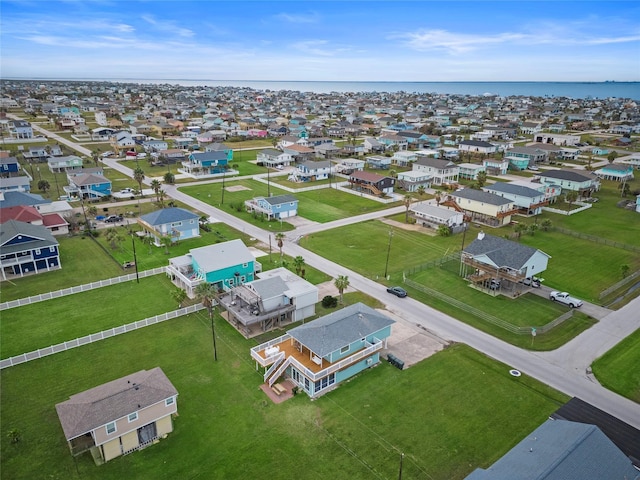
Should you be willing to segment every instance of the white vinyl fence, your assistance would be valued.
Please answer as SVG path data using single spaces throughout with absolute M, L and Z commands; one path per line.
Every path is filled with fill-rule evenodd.
M 132 273 L 123 276 L 111 278 L 82 285 L 71 287 L 64 289 L 15 300 L 0 303 L 0 311 L 18 307 L 57 298 L 72 294 L 83 292 L 116 284 L 129 281 L 136 279 L 136 274 Z M 158 267 L 138 273 L 139 278 L 142 278 L 166 272 L 166 267 Z
M 188 314 L 196 312 L 205 308 L 202 304 L 197 304 L 151 317 L 107 330 L 92 334 L 26 353 L 0 360 L 0 369 L 6 368 L 40 358 L 99 341 L 148 326 L 152 325 Z

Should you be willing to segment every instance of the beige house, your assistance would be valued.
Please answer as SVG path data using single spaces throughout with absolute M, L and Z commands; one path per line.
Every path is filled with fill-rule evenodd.
M 451 197 L 459 207 L 469 217 L 470 221 L 481 223 L 494 227 L 498 227 L 506 225 L 510 223 L 512 215 L 518 212 L 514 201 L 495 194 L 469 188 L 466 188 L 452 193 Z
M 66 401 L 56 405 L 58 416 L 72 455 L 76 456 L 88 450 L 92 451 L 95 460 L 105 462 L 148 446 L 173 430 L 172 415 L 177 414 L 177 391 L 161 369 L 157 367 L 148 371 L 143 370 L 74 395 Z

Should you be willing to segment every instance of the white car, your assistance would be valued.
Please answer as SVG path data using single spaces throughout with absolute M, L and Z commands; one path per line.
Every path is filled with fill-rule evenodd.
M 573 297 L 568 294 L 570 293 L 564 292 L 552 291 L 548 297 L 553 301 L 557 301 L 561 303 L 565 304 L 573 308 L 577 308 L 583 305 L 582 301 Z

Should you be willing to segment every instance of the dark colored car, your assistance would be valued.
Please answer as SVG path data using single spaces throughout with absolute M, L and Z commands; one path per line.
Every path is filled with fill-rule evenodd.
M 115 223 L 123 221 L 123 217 L 118 215 L 111 215 L 105 219 L 104 218 L 104 222 L 109 223 Z
M 402 288 L 398 286 L 393 286 L 395 287 L 391 287 L 387 288 L 387 292 L 397 296 L 398 297 L 403 298 L 407 296 L 408 295 L 406 291 Z

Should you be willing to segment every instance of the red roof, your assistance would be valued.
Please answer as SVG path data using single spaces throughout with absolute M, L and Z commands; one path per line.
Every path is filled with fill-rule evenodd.
M 60 215 L 56 213 L 48 214 L 42 217 L 44 226 L 48 228 L 58 226 L 68 225 L 68 222 Z
M 4 223 L 9 220 L 14 220 L 27 223 L 31 223 L 35 221 L 42 220 L 42 216 L 35 207 L 31 206 L 20 205 L 20 206 L 7 207 L 0 209 L 0 222 Z

